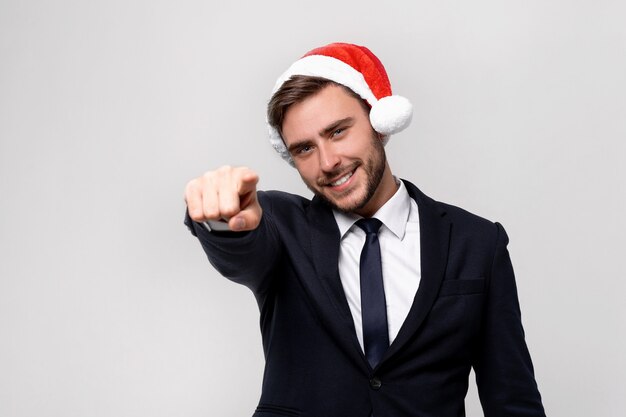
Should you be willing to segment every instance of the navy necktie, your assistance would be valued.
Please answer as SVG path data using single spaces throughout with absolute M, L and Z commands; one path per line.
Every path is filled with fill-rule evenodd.
M 372 218 L 358 220 L 355 224 L 366 232 L 366 239 L 361 253 L 360 265 L 361 308 L 364 348 L 366 357 L 372 368 L 375 368 L 382 358 L 389 345 L 386 304 L 384 291 L 380 248 L 378 237 L 378 231 L 382 224 L 380 220 Z

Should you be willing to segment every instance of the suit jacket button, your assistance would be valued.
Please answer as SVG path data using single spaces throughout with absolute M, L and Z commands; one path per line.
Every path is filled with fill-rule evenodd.
M 370 383 L 370 387 L 375 390 L 377 390 L 381 388 L 382 384 L 381 380 L 379 378 L 375 377 L 369 381 Z

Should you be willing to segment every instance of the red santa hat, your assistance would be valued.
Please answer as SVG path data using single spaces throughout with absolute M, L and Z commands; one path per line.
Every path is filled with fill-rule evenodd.
M 293 63 L 278 79 L 272 92 L 272 96 L 291 76 L 298 75 L 313 76 L 325 78 L 349 88 L 366 101 L 371 106 L 370 121 L 374 130 L 383 135 L 385 144 L 388 140 L 390 135 L 402 131 L 410 124 L 412 116 L 412 105 L 406 98 L 392 94 L 391 85 L 384 67 L 380 60 L 368 49 L 362 46 L 344 43 L 334 43 L 311 50 L 300 59 Z M 270 142 L 278 153 L 293 166 L 293 162 L 278 131 L 274 127 L 269 126 Z

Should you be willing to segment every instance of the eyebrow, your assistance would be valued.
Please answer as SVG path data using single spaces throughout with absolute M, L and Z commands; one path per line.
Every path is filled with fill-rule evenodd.
M 329 135 L 331 133 L 335 130 L 342 125 L 346 124 L 350 124 L 351 125 L 353 121 L 353 117 L 346 117 L 346 118 L 338 120 L 332 123 L 325 128 L 320 131 L 320 135 L 325 136 Z
M 322 129 L 319 133 L 322 136 L 327 136 L 339 127 L 346 124 L 350 126 L 354 123 L 354 117 L 347 117 L 342 119 L 335 121 L 330 124 Z M 304 140 L 297 141 L 291 144 L 288 148 L 288 152 L 291 153 L 298 148 L 304 146 L 311 145 L 313 141 L 310 139 L 302 139 Z

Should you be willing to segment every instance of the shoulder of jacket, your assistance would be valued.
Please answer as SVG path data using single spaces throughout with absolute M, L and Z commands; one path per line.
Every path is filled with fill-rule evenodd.
M 448 203 L 436 200 L 426 195 L 418 190 L 418 208 L 420 203 L 429 206 L 452 223 L 458 232 L 463 231 L 471 235 L 484 237 L 498 234 L 498 224 L 490 220 L 483 217 L 458 206 Z

